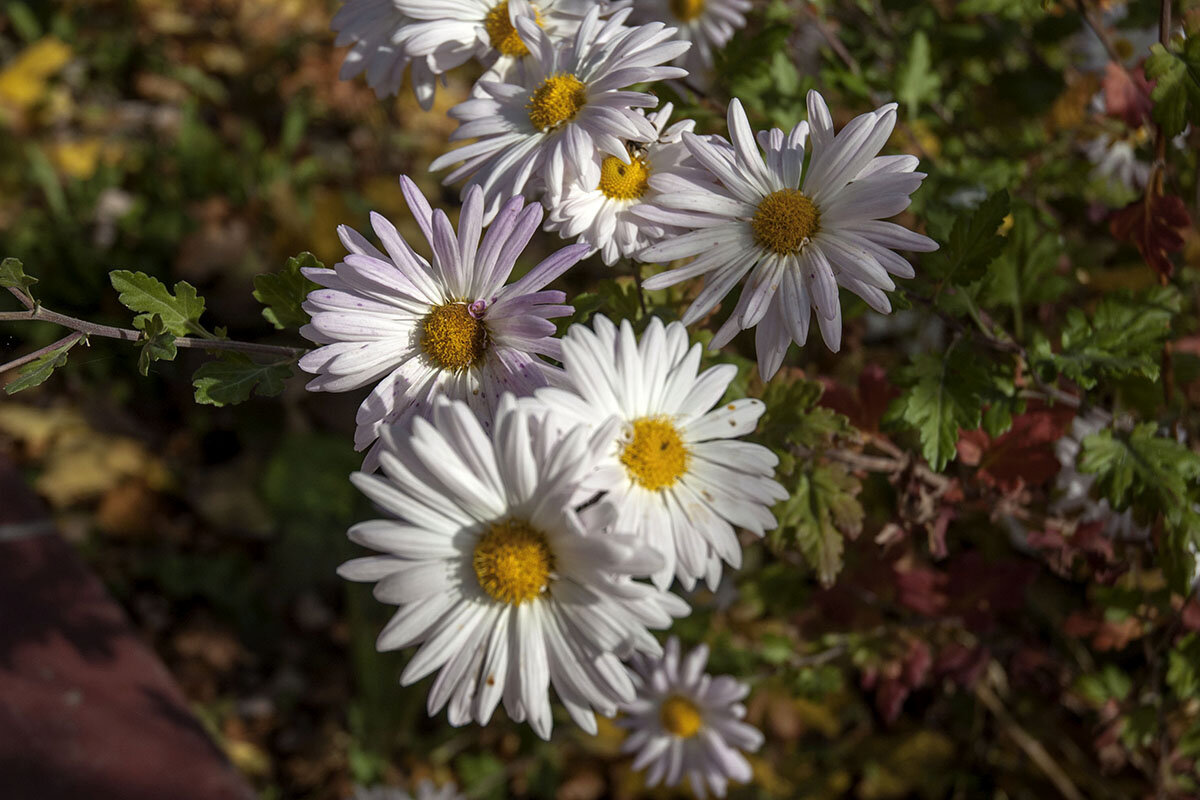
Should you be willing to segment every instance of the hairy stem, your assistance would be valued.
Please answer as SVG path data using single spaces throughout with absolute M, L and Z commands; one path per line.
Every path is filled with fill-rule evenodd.
M 44 355 L 64 347 L 72 346 L 81 339 L 85 338 L 87 334 L 80 332 L 75 332 L 51 344 L 8 362 L 0 366 L 0 374 L 19 367 L 31 362 Z

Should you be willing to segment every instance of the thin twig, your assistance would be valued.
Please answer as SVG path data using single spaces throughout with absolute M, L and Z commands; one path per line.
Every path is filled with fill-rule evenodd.
M 16 289 L 10 289 L 30 310 L 15 312 L 0 312 L 0 322 L 11 321 L 41 321 L 53 323 L 87 335 L 133 342 L 143 341 L 144 335 L 142 331 L 98 324 L 56 312 L 34 303 Z M 174 341 L 177 348 L 212 350 L 294 358 L 306 353 L 307 349 L 219 339 L 198 339 L 187 337 L 176 337 Z
M 58 349 L 71 346 L 81 339 L 85 338 L 86 334 L 79 332 L 75 332 L 51 344 L 8 362 L 0 366 L 0 374 L 22 366 Z
M 1088 4 L 1088 0 L 1076 0 L 1078 10 L 1086 25 L 1100 41 L 1110 59 L 1124 74 L 1127 80 L 1142 94 L 1148 98 L 1149 94 L 1148 90 L 1138 81 L 1134 77 L 1124 65 L 1123 59 L 1109 33 L 1099 21 L 1094 17 L 1094 11 Z
M 1019 724 L 1008 711 L 999 697 L 981 680 L 975 687 L 975 695 L 989 710 L 1009 736 L 1026 755 L 1046 776 L 1062 795 L 1069 800 L 1083 800 L 1083 797 L 1070 779 L 1042 744 Z

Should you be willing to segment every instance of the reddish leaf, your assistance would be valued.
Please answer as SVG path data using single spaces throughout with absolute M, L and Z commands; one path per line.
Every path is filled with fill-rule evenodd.
M 930 568 L 918 565 L 903 565 L 899 563 L 894 567 L 894 578 L 898 601 L 903 605 L 926 616 L 937 616 L 947 605 L 947 598 L 942 590 L 947 580 L 945 575 Z
M 979 467 L 977 475 L 985 484 L 997 487 L 1006 492 L 1013 492 L 1025 486 L 1034 486 L 1047 483 L 1059 473 L 1060 466 L 1054 451 L 1054 445 L 1064 434 L 1074 416 L 1074 411 L 1063 404 L 1052 408 L 1032 401 L 1027 412 L 1014 418 L 1012 427 L 1008 432 L 993 440 L 981 430 L 961 432 L 958 444 L 959 457 L 963 463 Z
M 1154 85 L 1146 80 L 1143 68 L 1139 66 L 1130 71 L 1111 61 L 1107 65 L 1103 83 L 1106 111 L 1109 116 L 1122 119 L 1132 128 L 1137 129 L 1150 120 L 1150 113 L 1153 107 L 1150 95 Z
M 1110 220 L 1110 231 L 1117 240 L 1133 242 L 1147 263 L 1164 281 L 1172 275 L 1174 267 L 1168 254 L 1182 249 L 1184 242 L 1183 232 L 1192 224 L 1183 200 L 1173 195 L 1165 195 L 1151 187 L 1144 198 L 1115 213 Z
M 819 404 L 845 415 L 856 428 L 871 432 L 878 432 L 880 421 L 892 399 L 899 394 L 899 390 L 888 381 L 885 371 L 879 365 L 869 365 L 860 373 L 856 392 L 829 379 L 822 379 L 825 389 Z

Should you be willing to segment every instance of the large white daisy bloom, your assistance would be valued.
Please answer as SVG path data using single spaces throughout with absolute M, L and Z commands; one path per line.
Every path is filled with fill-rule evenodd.
M 803 345 L 809 333 L 810 309 L 814 307 L 823 339 L 833 352 L 841 348 L 841 318 L 837 285 L 850 289 L 881 314 L 891 311 L 886 292 L 895 287 L 891 276 L 913 277 L 912 266 L 891 248 L 930 252 L 938 247 L 935 241 L 883 219 L 904 211 L 924 176 L 914 155 L 876 156 L 892 132 L 896 118 L 895 103 L 857 117 L 835 136 L 829 109 L 816 91 L 808 93 L 808 122 L 799 123 L 788 135 L 776 128 L 757 136 L 766 155 L 765 161 L 739 101 L 732 100 L 727 111 L 732 147 L 684 133 L 683 140 L 694 158 L 722 183 L 718 189 L 702 186 L 665 188 L 658 205 L 672 209 L 654 216 L 661 222 L 691 227 L 693 231 L 652 246 L 642 253 L 642 259 L 666 261 L 696 256 L 692 264 L 650 277 L 645 288 L 658 289 L 706 273 L 706 285 L 682 318 L 690 326 L 713 309 L 736 284 L 746 278 L 737 306 L 713 338 L 711 347 L 720 348 L 741 330 L 757 326 L 756 343 L 759 370 L 764 380 L 776 373 L 792 340 Z M 811 130 L 811 150 L 805 167 L 805 146 Z
M 333 17 L 332 28 L 338 35 L 335 41 L 336 46 L 352 46 L 343 62 L 339 75 L 342 80 L 349 80 L 361 73 L 365 74 L 368 84 L 380 98 L 398 93 L 411 64 L 411 79 L 414 91 L 421 106 L 426 109 L 432 106 L 435 87 L 434 59 L 422 57 L 414 59 L 400 44 L 401 35 L 414 21 L 397 8 L 393 0 L 348 0 Z
M 651 787 L 661 784 L 674 787 L 686 776 L 696 796 L 705 798 L 710 790 L 717 798 L 725 795 L 729 781 L 748 782 L 752 777 L 751 767 L 742 753 L 757 751 L 764 741 L 761 732 L 744 721 L 746 710 L 741 702 L 749 693 L 748 686 L 727 675 L 713 677 L 704 673 L 709 650 L 703 644 L 681 658 L 679 641 L 671 636 L 660 659 L 638 656 L 632 661 L 636 671 L 637 699 L 624 707 L 619 724 L 631 731 L 622 747 L 623 752 L 635 755 L 633 766 L 635 770 L 647 769 L 646 782 Z
M 351 481 L 393 519 L 362 522 L 349 530 L 352 541 L 383 553 L 344 563 L 338 573 L 349 580 L 376 582 L 375 597 L 400 607 L 377 640 L 380 651 L 421 645 L 401 675 L 405 686 L 438 671 L 427 701 L 432 716 L 447 705 L 450 724 L 487 723 L 501 700 L 510 719 L 527 722 L 544 739 L 551 733 L 550 685 L 577 724 L 595 735 L 594 712 L 614 716 L 620 703 L 633 700 L 633 683 L 618 655 L 662 652 L 643 620 L 654 616 L 655 627 L 668 627 L 675 604 L 651 602 L 645 594 L 653 588 L 630 579 L 660 568 L 662 557 L 635 537 L 599 531 L 572 506 L 581 482 L 610 436 L 616 421 L 590 432 L 578 427 L 566 434 L 506 396 L 497 410 L 493 432 L 486 432 L 465 402 L 441 400 L 433 407 L 433 422 L 414 418 L 410 432 L 385 431 L 381 476 L 356 472 Z
M 306 387 L 314 391 L 345 391 L 376 383 L 358 410 L 355 443 L 360 451 L 375 442 L 382 426 L 398 422 L 403 415 L 426 411 L 433 397 L 440 395 L 466 400 L 488 426 L 493 406 L 505 391 L 525 396 L 552 379 L 557 370 L 539 357 L 561 358 L 561 349 L 551 318 L 572 313 L 563 292 L 542 289 L 578 261 L 589 247 L 573 244 L 549 256 L 518 281 L 505 285 L 516 261 L 542 220 L 542 208 L 513 197 L 481 239 L 483 195 L 477 188 L 467 192 L 456 235 L 444 211 L 432 209 L 411 179 L 400 177 L 406 201 L 433 254 L 432 263 L 416 253 L 384 216 L 372 214 L 372 226 L 385 251 L 380 251 L 354 230 L 342 225 L 338 234 L 350 253 L 332 269 L 307 269 L 304 274 L 324 288 L 311 292 L 304 306 L 312 321 L 300 333 L 321 346 L 300 358 L 299 367 L 317 375 Z M 368 455 L 367 469 L 375 467 L 375 451 Z
M 661 191 L 650 186 L 649 176 L 681 175 L 694 182 L 704 182 L 708 175 L 694 165 L 681 139 L 682 133 L 692 131 L 695 124 L 693 120 L 682 120 L 666 128 L 673 106 L 668 102 L 659 110 L 646 115 L 658 134 L 650 144 L 632 143 L 627 144 L 629 161 L 599 152 L 579 168 L 568 167 L 566 184 L 558 191 L 550 185 L 543 201 L 549 212 L 545 228 L 567 238 L 575 238 L 599 251 L 605 263 L 611 266 L 621 258 L 633 258 L 644 248 L 671 233 L 682 233 L 681 229 L 663 225 L 647 219 L 638 212 L 655 204 Z
M 632 164 L 625 141 L 650 142 L 658 135 L 653 125 L 633 108 L 657 106 L 657 99 L 649 93 L 622 91 L 624 86 L 684 76 L 687 71 L 662 65 L 688 49 L 687 42 L 670 41 L 674 31 L 658 22 L 630 29 L 623 26 L 630 9 L 620 10 L 604 21 L 600 20 L 598 6 L 590 9 L 572 40 L 554 43 L 529 17 L 517 18 L 516 27 L 531 53 L 523 62 L 519 84 L 483 80 L 476 86 L 482 95 L 462 102 L 448 112 L 461 123 L 450 139 L 479 139 L 437 158 L 430 167 L 434 171 L 462 162 L 444 179 L 448 184 L 467 177 L 484 189 L 486 221 L 495 213 L 503 199 L 525 193 L 533 175 L 541 177 L 547 186 L 562 186 L 568 164 L 579 169 L 598 151 Z
M 723 562 L 740 568 L 742 555 L 735 524 L 759 536 L 777 524 L 770 507 L 788 494 L 772 477 L 778 459 L 767 447 L 735 440 L 753 431 L 765 407 L 759 399 L 741 398 L 715 408 L 737 371 L 733 365 L 716 365 L 698 375 L 702 346 L 689 347 L 686 329 L 678 321 L 665 326 L 653 317 L 639 343 L 628 320 L 619 327 L 597 314 L 592 329 L 574 324 L 562 342 L 567 387 L 539 389 L 530 402 L 551 408 L 562 425 L 592 424 L 614 415 L 623 423 L 612 433 L 601 463 L 585 484 L 587 491 L 605 491 L 605 500 L 616 512 L 615 530 L 635 533 L 666 557 L 652 579 L 665 589 L 676 576 L 688 590 L 703 576 L 711 588 L 718 586 Z
M 467 800 L 466 796 L 458 792 L 456 785 L 452 782 L 445 784 L 439 788 L 432 781 L 424 780 L 417 784 L 413 795 L 398 788 L 385 786 L 380 786 L 369 788 L 358 786 L 351 800 Z
M 752 7 L 750 0 L 638 0 L 634 21 L 663 20 L 677 27 L 677 38 L 692 42 L 692 48 L 676 61 L 692 73 L 702 75 L 714 66 L 714 51 L 723 48 L 733 36 L 735 31 L 747 25 L 745 15 Z

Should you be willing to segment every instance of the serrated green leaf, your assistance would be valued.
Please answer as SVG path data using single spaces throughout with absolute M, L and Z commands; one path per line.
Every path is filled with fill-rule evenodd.
M 198 296 L 194 287 L 183 281 L 176 283 L 172 294 L 160 280 L 143 273 L 116 269 L 109 274 L 112 287 L 119 292 L 119 301 L 129 309 L 140 313 L 135 319 L 135 327 L 141 328 L 152 315 L 159 314 L 166 330 L 177 336 L 207 333 L 198 321 L 205 309 L 205 300 Z
M 283 391 L 283 383 L 292 373 L 290 363 L 258 364 L 243 354 L 227 354 L 221 358 L 204 364 L 194 373 L 195 402 L 202 404 L 221 406 L 245 402 L 253 393 L 262 396 L 275 396 Z
M 4 386 L 6 394 L 12 395 L 24 390 L 38 386 L 47 380 L 55 370 L 67 364 L 69 350 L 82 339 L 76 339 L 39 357 L 20 368 L 15 379 Z
M 820 382 L 803 379 L 788 382 L 776 380 L 768 384 L 761 399 L 767 407 L 759 427 L 761 439 L 781 448 L 789 442 L 810 449 L 829 444 L 834 436 L 852 436 L 856 431 L 845 416 L 817 404 L 824 391 Z
M 1151 113 L 1168 137 L 1174 137 L 1183 131 L 1189 121 L 1200 124 L 1200 38 L 1192 36 L 1184 42 L 1183 52 L 1172 52 L 1159 43 L 1153 45 L 1144 67 L 1147 78 L 1156 82 L 1150 98 L 1155 102 Z
M 928 353 L 917 356 L 911 365 L 901 370 L 898 381 L 906 390 L 892 403 L 888 413 L 888 421 L 898 421 L 917 431 L 921 442 L 923 455 L 934 470 L 940 471 L 955 457 L 959 429 L 973 430 L 981 426 L 983 404 L 994 386 L 987 364 L 962 342 L 957 342 L 944 354 Z
M 1195 453 L 1174 439 L 1157 435 L 1156 423 L 1148 422 L 1137 425 L 1130 433 L 1110 429 L 1103 430 L 1084 438 L 1078 462 L 1079 472 L 1096 475 L 1095 489 L 1114 509 L 1121 510 L 1131 507 L 1153 513 L 1162 512 L 1169 526 L 1177 530 L 1186 529 L 1187 537 L 1195 537 L 1200 520 L 1193 509 L 1197 485 L 1200 480 L 1200 454 Z
M 918 30 L 912 37 L 905 62 L 897 73 L 896 96 L 899 101 L 905 104 L 908 117 L 916 116 L 919 104 L 936 96 L 941 83 L 939 75 L 934 71 L 929 40 L 924 31 Z
M 309 293 L 320 287 L 301 273 L 301 268 L 324 268 L 323 264 L 311 253 L 305 252 L 288 259 L 283 271 L 255 276 L 253 297 L 265 306 L 261 313 L 276 329 L 297 328 L 307 323 L 310 318 L 301 306 Z
M 861 482 L 838 464 L 810 464 L 790 477 L 795 481 L 789 481 L 790 496 L 774 508 L 779 525 L 771 534 L 771 541 L 777 548 L 793 542 L 817 573 L 823 585 L 831 585 L 842 568 L 843 538 L 856 537 L 861 531 L 864 512 L 857 496 L 861 490 Z
M 23 264 L 19 259 L 9 257 L 0 261 L 0 287 L 6 287 L 16 288 L 28 294 L 31 286 L 39 280 L 24 273 Z
M 1125 293 L 1110 294 L 1099 303 L 1091 319 L 1079 309 L 1068 309 L 1059 352 L 1055 353 L 1045 336 L 1036 336 L 1029 352 L 1036 369 L 1051 367 L 1086 389 L 1093 389 L 1102 377 L 1116 378 L 1138 375 L 1154 380 L 1158 378 L 1163 345 L 1170 331 L 1171 320 L 1182 308 L 1179 292 L 1172 287 L 1155 287 L 1135 297 Z
M 1010 200 L 1007 191 L 1000 191 L 990 195 L 976 210 L 961 215 L 956 219 L 947 242 L 928 261 L 927 273 L 933 278 L 950 284 L 962 286 L 972 283 L 984 275 L 988 267 L 1004 248 L 1006 240 L 997 232 L 1009 212 Z
M 167 330 L 160 315 L 156 314 L 147 318 L 140 318 L 134 323 L 143 331 L 144 337 L 140 350 L 138 362 L 138 370 L 143 376 L 147 376 L 150 364 L 158 360 L 173 361 L 177 354 L 177 348 L 174 334 Z

